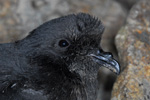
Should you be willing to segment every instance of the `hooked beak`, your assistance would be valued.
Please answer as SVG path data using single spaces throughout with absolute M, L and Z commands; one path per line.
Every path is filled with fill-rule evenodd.
M 95 62 L 109 69 L 115 73 L 118 74 L 120 73 L 120 66 L 118 62 L 113 58 L 112 54 L 108 52 L 105 52 L 101 51 L 103 52 L 98 51 L 97 55 L 93 54 L 88 55 L 91 56 Z

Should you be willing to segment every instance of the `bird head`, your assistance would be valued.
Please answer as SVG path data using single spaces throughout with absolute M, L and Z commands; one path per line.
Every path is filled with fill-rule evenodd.
M 104 30 L 104 27 L 101 21 L 94 17 L 89 15 L 89 14 L 80 13 L 76 15 L 74 15 L 74 14 L 58 18 L 45 23 L 34 30 L 25 39 L 20 42 L 22 42 L 21 46 L 29 49 L 21 49 L 24 50 L 27 56 L 32 58 L 31 63 L 35 62 L 42 66 L 53 67 L 55 68 L 50 68 L 51 70 L 53 69 L 57 69 L 61 70 L 66 69 L 71 73 L 75 73 L 82 77 L 83 77 L 91 73 L 96 74 L 97 74 L 99 68 L 102 66 L 106 67 L 111 70 L 117 74 L 119 74 L 120 70 L 118 62 L 114 59 L 111 53 L 103 51 L 100 45 L 101 38 Z
M 19 48 L 21 54 L 25 54 L 25 55 L 28 60 L 33 71 L 29 70 L 28 73 L 31 73 L 32 78 L 29 78 L 33 81 L 39 84 L 43 87 L 42 83 L 43 84 L 47 84 L 44 89 L 49 87 L 51 89 L 47 90 L 54 92 L 54 86 L 56 91 L 63 90 L 62 93 L 69 90 L 71 92 L 67 93 L 70 97 L 73 97 L 73 94 L 78 95 L 77 98 L 86 98 L 82 100 L 87 100 L 86 97 L 88 96 L 88 100 L 92 100 L 96 97 L 95 95 L 97 75 L 99 68 L 103 66 L 111 70 L 117 74 L 121 71 L 118 63 L 113 57 L 111 53 L 103 51 L 100 45 L 101 39 L 104 29 L 104 27 L 101 21 L 89 15 L 89 14 L 80 13 L 74 16 L 74 14 L 54 19 L 43 24 L 35 29 L 24 39 L 19 41 L 16 45 L 18 44 L 17 49 Z M 75 88 L 75 86 L 80 87 L 82 88 Z M 70 82 L 72 83 L 74 85 L 70 85 Z M 64 86 L 60 86 L 60 84 L 63 85 Z M 69 87 L 73 86 L 71 89 Z M 49 97 L 54 97 L 53 95 Z

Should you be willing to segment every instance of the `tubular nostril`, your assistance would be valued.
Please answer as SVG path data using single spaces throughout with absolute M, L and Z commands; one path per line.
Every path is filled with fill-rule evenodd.
M 105 52 L 101 49 L 100 48 L 97 52 L 98 55 L 102 55 L 107 58 L 113 58 L 113 57 L 112 53 L 108 52 Z
M 97 54 L 101 54 L 105 52 L 101 49 L 100 48 L 97 52 Z
M 113 57 L 112 53 L 108 52 L 105 52 L 103 53 L 106 58 L 113 58 Z

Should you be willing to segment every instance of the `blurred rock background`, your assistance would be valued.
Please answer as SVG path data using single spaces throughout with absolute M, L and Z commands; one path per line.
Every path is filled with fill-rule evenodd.
M 21 39 L 25 37 L 35 28 L 41 24 L 51 19 L 70 14 L 74 13 L 83 12 L 96 16 L 101 19 L 106 28 L 103 35 L 103 39 L 101 45 L 104 49 L 104 51 L 109 51 L 113 53 L 114 57 L 120 61 L 122 72 L 118 79 L 116 80 L 116 75 L 105 68 L 101 68 L 101 69 L 98 75 L 99 83 L 99 94 L 98 96 L 99 100 L 110 100 L 113 83 L 116 82 L 114 88 L 113 87 L 112 100 L 150 100 L 150 92 L 144 88 L 140 88 L 140 91 L 143 91 L 140 96 L 143 96 L 139 99 L 131 99 L 132 95 L 128 98 L 130 93 L 135 94 L 138 87 L 136 87 L 132 90 L 128 89 L 133 85 L 124 85 L 129 82 L 136 77 L 137 74 L 141 75 L 145 80 L 143 84 L 143 80 L 137 79 L 136 81 L 140 81 L 141 87 L 145 87 L 150 89 L 150 80 L 146 80 L 150 78 L 150 60 L 145 60 L 150 58 L 150 41 L 150 31 L 149 27 L 150 19 L 150 5 L 149 0 L 133 0 L 0 0 L 0 42 L 5 43 L 12 42 Z M 134 72 L 142 69 L 140 68 L 147 68 L 147 73 L 144 77 L 144 69 L 139 73 Z M 143 59 L 142 61 L 147 67 L 140 65 L 141 59 Z M 134 66 L 128 66 L 135 60 Z M 116 38 L 116 45 L 115 42 L 115 37 L 119 30 L 119 34 Z M 144 97 L 146 92 L 149 96 Z M 132 78 L 126 78 L 127 76 L 130 77 L 131 74 Z M 134 41 L 138 40 L 137 45 Z M 127 68 L 130 67 L 131 71 Z M 140 3 L 144 1 L 146 3 Z M 143 51 L 140 51 L 141 47 Z M 139 95 L 137 94 L 132 96 Z M 116 48 L 117 45 L 117 50 Z M 130 83 L 133 84 L 135 83 Z

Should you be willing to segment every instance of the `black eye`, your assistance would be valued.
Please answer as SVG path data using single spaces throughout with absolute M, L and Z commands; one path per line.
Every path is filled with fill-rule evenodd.
M 58 44 L 60 47 L 65 47 L 69 46 L 69 44 L 67 40 L 60 40 Z

